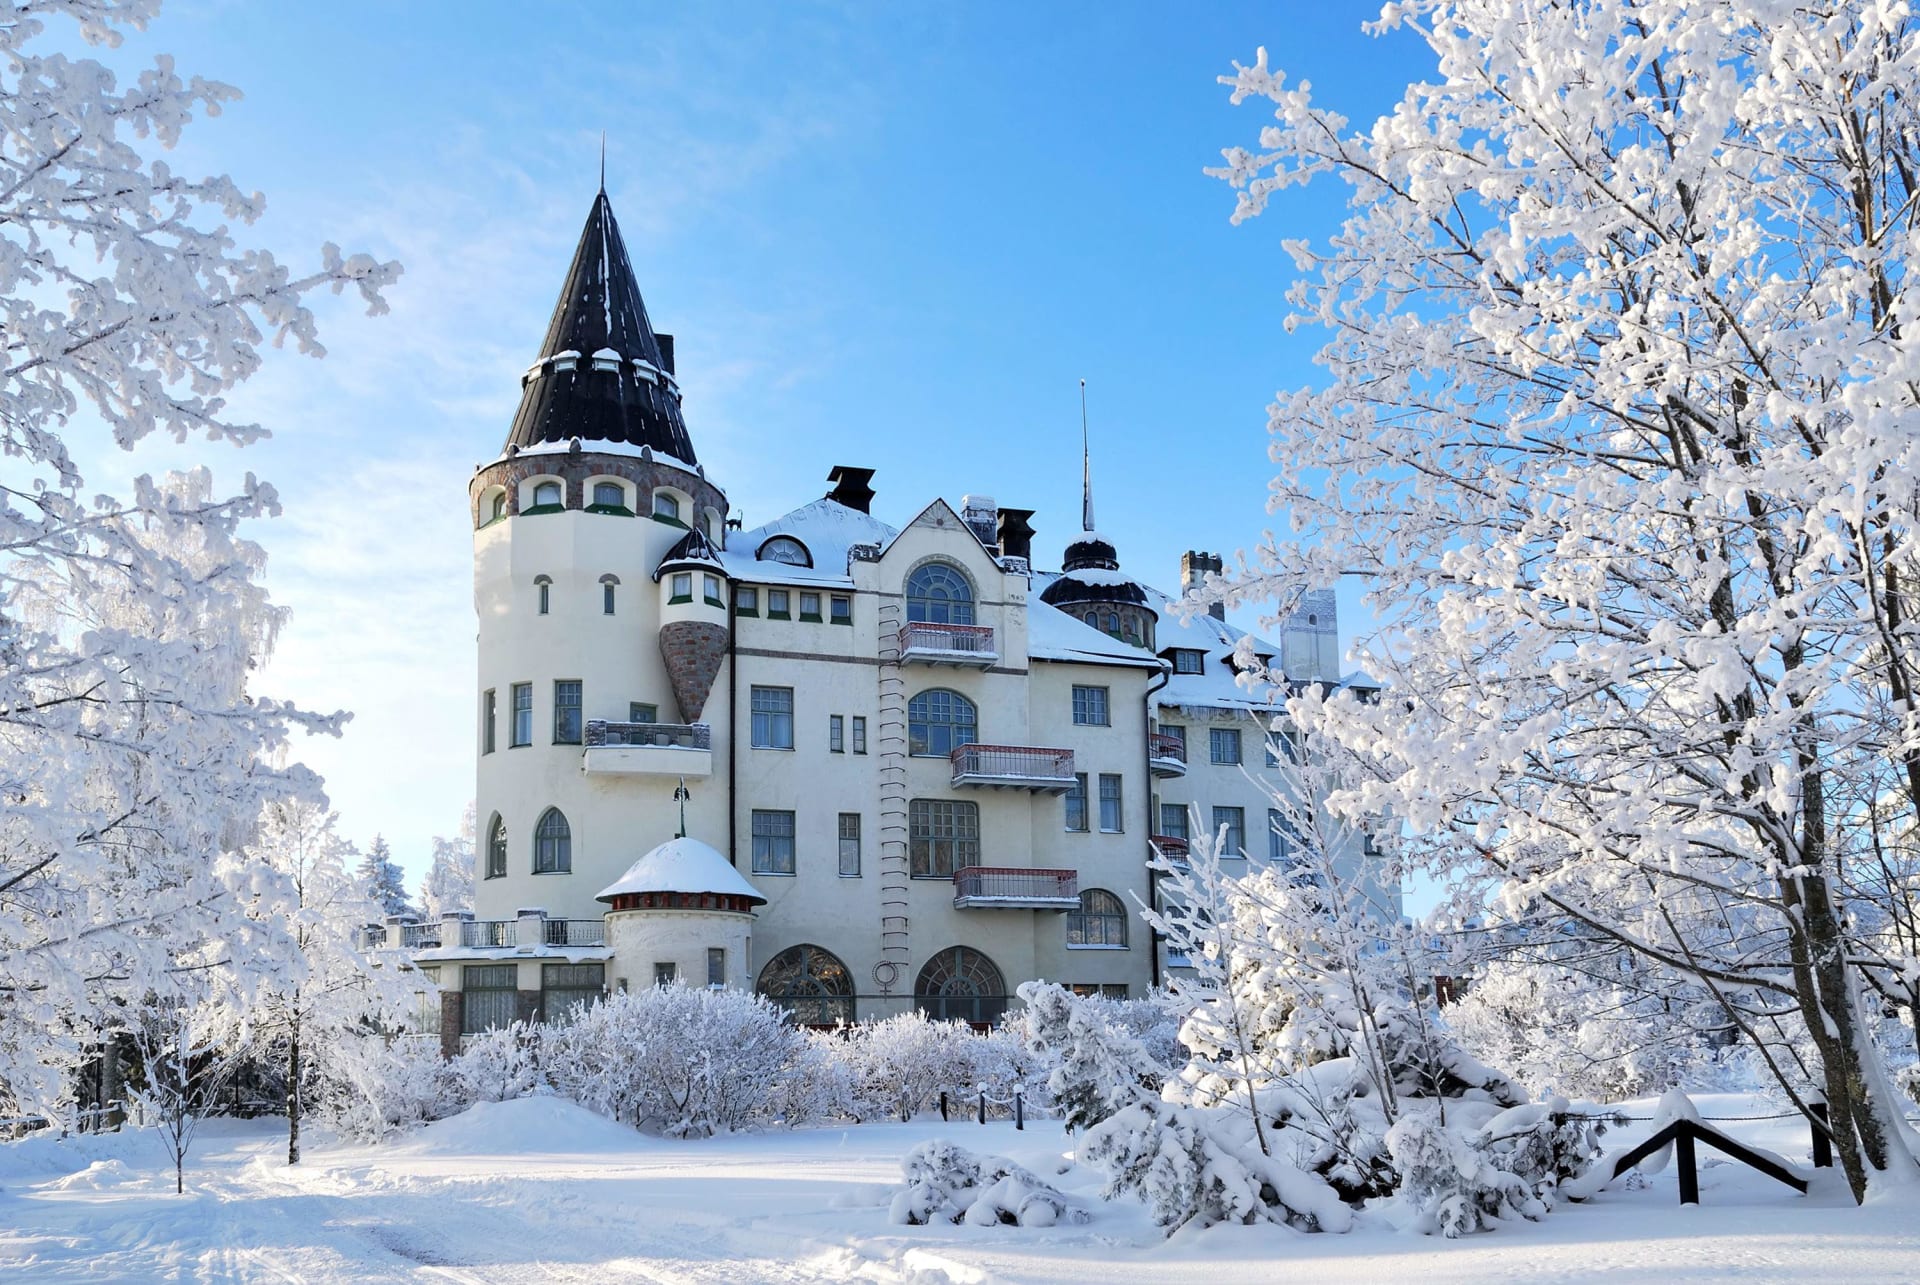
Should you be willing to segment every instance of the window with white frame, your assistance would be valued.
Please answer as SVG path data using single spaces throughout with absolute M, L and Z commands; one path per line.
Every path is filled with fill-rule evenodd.
M 805 545 L 798 540 L 787 536 L 775 536 L 762 544 L 757 554 L 759 560 L 805 567 L 813 566 L 811 556 Z
M 757 586 L 742 586 L 735 588 L 735 612 L 739 615 L 757 615 L 759 607 L 759 591 Z
M 767 592 L 767 618 L 790 619 L 790 594 L 788 590 L 769 588 Z
M 799 618 L 803 621 L 820 622 L 822 618 L 821 611 L 821 595 L 817 592 L 808 592 L 804 591 L 799 594 Z
M 629 702 L 629 722 L 638 723 L 654 723 L 658 721 L 658 712 L 657 705 L 653 703 L 637 702 Z
M 711 605 L 718 606 L 725 606 L 722 584 L 720 578 L 712 574 L 703 574 L 703 595 L 706 602 Z
M 652 516 L 659 520 L 683 525 L 681 500 L 671 492 L 657 489 L 653 494 L 652 505 Z
M 677 572 L 670 575 L 670 603 L 690 602 L 692 598 L 692 572 Z
M 623 512 L 630 512 L 627 507 L 625 488 L 619 482 L 599 481 L 593 485 L 593 508 L 601 510 Z

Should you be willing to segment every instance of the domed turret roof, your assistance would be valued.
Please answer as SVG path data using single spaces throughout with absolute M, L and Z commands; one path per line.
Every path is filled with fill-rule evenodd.
M 634 863 L 618 881 L 601 891 L 595 899 L 608 902 L 621 895 L 653 893 L 712 894 L 747 898 L 760 905 L 768 901 L 714 847 L 683 835 L 657 846 Z

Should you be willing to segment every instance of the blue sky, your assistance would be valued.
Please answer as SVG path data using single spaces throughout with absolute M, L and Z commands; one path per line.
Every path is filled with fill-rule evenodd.
M 241 237 L 302 263 L 325 238 L 405 263 L 390 317 L 367 321 L 345 300 L 323 304 L 325 362 L 284 356 L 234 399 L 277 436 L 244 452 L 192 447 L 227 479 L 251 469 L 280 486 L 288 514 L 254 532 L 270 551 L 269 587 L 294 613 L 266 685 L 311 706 L 356 711 L 343 742 L 302 745 L 356 840 L 383 830 L 410 871 L 423 869 L 431 834 L 451 832 L 472 792 L 473 632 L 464 485 L 473 465 L 498 452 L 597 181 L 599 139 L 607 131 L 607 184 L 656 327 L 676 335 L 687 419 L 702 460 L 752 526 L 823 493 L 834 463 L 877 467 L 875 513 L 900 521 L 935 496 L 980 492 L 1038 512 L 1036 556 L 1053 559 L 1078 520 L 1078 384 L 1088 379 L 1099 523 L 1135 572 L 1172 589 L 1182 550 L 1249 548 L 1267 524 L 1265 408 L 1275 391 L 1312 381 L 1313 333 L 1284 334 L 1279 299 L 1293 272 L 1279 241 L 1337 229 L 1344 190 L 1291 194 L 1250 225 L 1232 228 L 1233 192 L 1202 172 L 1227 145 L 1255 145 L 1266 110 L 1231 106 L 1216 77 L 1266 44 L 1274 62 L 1361 123 L 1386 110 L 1426 65 L 1408 37 L 1365 37 L 1369 5 L 987 4 L 273 5 L 171 0 L 152 30 L 105 57 L 127 67 L 172 52 L 182 71 L 235 83 L 246 98 L 190 132 L 172 162 L 267 192 L 268 216 Z M 173 462 L 181 453 L 159 445 L 96 463 L 92 483 Z M 1350 640 L 1358 595 L 1343 596 Z

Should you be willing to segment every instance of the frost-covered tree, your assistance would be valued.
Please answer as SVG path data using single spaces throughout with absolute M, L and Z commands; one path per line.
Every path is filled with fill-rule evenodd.
M 1848 959 L 1849 902 L 1835 841 L 1852 781 L 1880 762 L 1897 767 L 1899 808 L 1920 816 L 1920 729 L 1913 565 L 1920 515 L 1914 262 L 1920 233 L 1920 22 L 1905 7 L 1852 0 L 1818 6 L 1743 0 L 1636 0 L 1515 5 L 1507 0 L 1410 0 L 1383 8 L 1378 30 L 1426 42 L 1434 65 L 1387 116 L 1360 130 L 1257 59 L 1229 79 L 1235 99 L 1268 98 L 1276 109 L 1255 150 L 1230 149 L 1220 173 L 1241 190 L 1239 219 L 1304 182 L 1345 183 L 1350 214 L 1326 245 L 1289 244 L 1302 277 L 1287 291 L 1288 324 L 1324 327 L 1323 379 L 1272 407 L 1273 504 L 1289 531 L 1266 542 L 1223 592 L 1292 606 L 1301 591 L 1363 576 L 1383 623 L 1357 650 L 1392 695 L 1376 704 L 1307 690 L 1288 702 L 1293 722 L 1367 756 L 1372 778 L 1335 793 L 1336 810 L 1403 817 L 1436 857 L 1708 988 L 1798 1102 L 1826 1097 L 1838 1154 L 1856 1199 L 1881 1175 L 1915 1178 L 1917 1144 L 1868 1035 L 1874 1009 Z M 1794 1018 L 1818 1053 L 1810 1086 L 1769 1045 L 1772 1023 Z
M 383 835 L 376 834 L 369 848 L 362 856 L 356 872 L 366 893 L 382 915 L 412 916 L 415 912 L 406 894 L 404 871 L 392 857 L 390 847 Z
M 379 912 L 346 866 L 347 844 L 336 834 L 336 817 L 308 800 L 288 800 L 270 804 L 244 857 L 254 870 L 278 876 L 277 882 L 255 876 L 254 895 L 245 902 L 249 917 L 290 933 L 297 955 L 290 967 L 254 994 L 237 996 L 233 1013 L 251 1047 L 279 1059 L 284 1069 L 289 1165 L 300 1160 L 300 1129 L 314 1081 L 332 1046 L 368 1030 L 394 1030 L 405 1022 L 416 996 L 411 973 L 396 950 L 380 960 L 361 948 L 360 931 Z
M 71 1068 L 135 1006 L 193 990 L 182 970 L 284 957 L 284 941 L 246 922 L 214 858 L 240 847 L 265 801 L 312 785 L 310 774 L 275 764 L 290 727 L 328 730 L 337 720 L 308 716 L 247 688 L 280 620 L 254 582 L 260 551 L 234 534 L 241 520 L 278 511 L 273 490 L 249 476 L 235 496 L 217 496 L 205 472 L 159 482 L 143 477 L 120 499 L 88 489 L 67 439 L 77 431 L 128 449 L 154 433 L 247 444 L 265 431 L 229 415 L 224 396 L 259 367 L 266 342 L 320 354 L 315 318 L 302 300 L 314 289 L 355 287 L 375 313 L 398 267 L 324 246 L 314 270 L 296 275 L 265 250 L 239 248 L 232 229 L 257 217 L 263 202 L 224 177 L 189 178 L 158 157 L 199 114 L 215 114 L 236 90 L 181 75 L 164 57 L 129 83 L 60 43 L 112 44 L 156 12 L 155 0 L 25 0 L 0 27 L 0 326 L 0 692 L 0 1072 L 12 1094 L 31 1108 L 59 1109 Z
M 475 806 L 470 803 L 465 811 L 459 831 L 452 838 L 434 837 L 432 856 L 419 890 L 419 907 L 422 918 L 428 923 L 437 922 L 444 912 L 471 910 L 473 902 L 476 829 Z
M 1131 1104 L 1158 1097 L 1166 1069 L 1154 1061 L 1138 1039 L 1108 1020 L 1098 1005 L 1072 995 L 1056 984 L 1030 980 L 1019 985 L 1018 993 L 1025 1005 L 1024 1040 L 1051 1064 L 1047 1086 L 1069 1133 L 1095 1125 Z

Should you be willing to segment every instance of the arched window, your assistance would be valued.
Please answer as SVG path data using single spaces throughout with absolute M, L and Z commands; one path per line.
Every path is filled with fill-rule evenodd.
M 1006 989 L 1000 970 L 983 954 L 965 946 L 954 946 L 937 952 L 920 971 L 915 987 L 916 1004 L 930 1019 L 962 1021 L 980 1025 L 990 1024 L 1003 1014 L 1007 1005 Z
M 599 579 L 603 590 L 603 613 L 610 616 L 615 614 L 616 587 L 619 583 L 618 577 L 608 572 Z
M 1079 909 L 1066 915 L 1066 944 L 1070 947 L 1103 947 L 1126 948 L 1128 944 L 1128 918 L 1124 904 L 1114 893 L 1101 889 L 1088 889 L 1079 894 Z
M 551 578 L 543 574 L 535 577 L 535 582 L 537 601 L 537 613 L 544 615 L 550 613 L 550 602 Z
M 490 878 L 504 877 L 507 872 L 507 833 L 503 818 L 496 812 L 492 817 L 487 831 L 485 877 Z
M 571 841 L 569 824 L 558 808 L 549 808 L 541 817 L 536 827 L 533 873 L 569 873 L 571 866 Z
M 906 588 L 909 622 L 972 625 L 975 619 L 972 588 L 965 577 L 954 567 L 941 563 L 929 563 L 918 568 L 909 577 Z
M 912 755 L 945 757 L 960 746 L 978 742 L 977 709 L 971 701 L 959 693 L 944 689 L 932 689 L 915 695 L 909 702 L 909 750 Z
M 499 491 L 492 495 L 489 506 L 487 520 L 496 521 L 504 518 L 507 514 L 507 496 L 505 491 Z
M 771 958 L 762 970 L 757 981 L 758 992 L 788 1011 L 797 1025 L 827 1027 L 854 1021 L 854 988 L 850 972 L 838 957 L 818 946 L 804 944 L 788 948 Z
M 653 494 L 652 514 L 657 519 L 683 524 L 681 502 L 678 496 L 664 490 L 656 490 Z
M 631 513 L 627 506 L 625 487 L 618 482 L 600 481 L 593 485 L 593 508 L 600 511 L 620 513 Z
M 787 536 L 775 536 L 764 542 L 756 555 L 759 560 L 776 562 L 809 568 L 813 565 L 810 553 L 804 544 L 798 540 Z
M 561 507 L 565 501 L 562 485 L 559 481 L 547 480 L 536 483 L 533 489 L 534 508 L 553 507 Z

